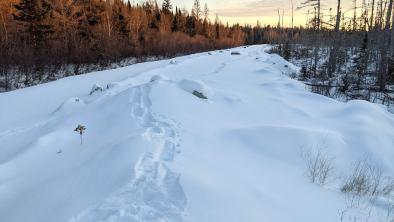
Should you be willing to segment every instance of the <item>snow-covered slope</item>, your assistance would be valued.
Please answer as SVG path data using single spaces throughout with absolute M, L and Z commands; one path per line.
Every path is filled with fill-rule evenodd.
M 344 176 L 350 173 L 354 162 L 366 158 L 381 169 L 384 175 L 394 175 L 394 117 L 382 107 L 362 101 L 353 101 L 346 104 L 306 91 L 304 85 L 286 76 L 297 69 L 277 56 L 264 53 L 265 45 L 181 57 L 171 60 L 139 64 L 119 69 L 94 73 L 65 79 L 0 95 L 0 222 L 65 222 L 184 221 L 203 222 L 214 221 L 239 222 L 282 221 L 286 222 L 347 221 L 356 218 L 371 221 L 386 221 L 388 199 L 380 199 L 379 204 L 371 203 L 367 213 L 362 207 L 348 208 L 348 197 L 339 191 Z M 320 186 L 310 183 L 302 154 L 305 150 L 313 152 L 318 149 L 333 158 L 333 172 L 326 186 Z M 78 134 L 73 131 L 78 124 L 86 126 L 82 146 Z M 242 55 L 231 55 L 231 51 L 238 51 Z

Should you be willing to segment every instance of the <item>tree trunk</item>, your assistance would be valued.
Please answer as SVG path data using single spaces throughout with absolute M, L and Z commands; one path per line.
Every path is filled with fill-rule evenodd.
M 291 0 L 292 14 L 292 24 L 291 22 L 292 30 L 292 35 L 293 37 L 294 27 L 294 7 L 293 0 Z
M 371 13 L 370 26 L 370 30 L 373 30 L 374 28 L 374 14 L 375 4 L 375 0 L 372 0 Z
M 5 34 L 5 41 L 7 44 L 8 40 L 8 32 L 6 23 L 5 19 L 3 15 L 1 15 L 1 17 L 3 22 L 3 26 Z
M 328 76 L 331 78 L 337 67 L 337 59 L 339 48 L 339 37 L 338 35 L 340 26 L 341 14 L 341 0 L 337 0 L 337 11 L 335 28 L 334 37 L 334 41 L 333 46 L 330 52 L 329 58 L 328 69 Z
M 321 28 L 321 1 L 319 0 L 318 1 L 317 10 L 318 8 L 317 17 L 317 26 L 319 32 Z
M 384 35 L 383 39 L 384 39 L 383 43 L 381 45 L 381 62 L 378 75 L 378 85 L 380 90 L 383 91 L 385 90 L 388 78 L 388 61 L 389 57 L 388 52 L 390 51 L 391 45 L 391 35 L 390 31 L 391 17 L 393 4 L 393 0 L 389 0 L 386 17 L 386 22 L 384 30 Z

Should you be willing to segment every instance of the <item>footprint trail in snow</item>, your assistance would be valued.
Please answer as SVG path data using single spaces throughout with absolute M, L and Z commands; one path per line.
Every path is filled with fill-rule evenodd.
M 183 212 L 187 202 L 185 194 L 180 184 L 180 175 L 170 169 L 170 165 L 176 155 L 179 144 L 179 140 L 176 123 L 162 117 L 158 117 L 153 114 L 151 108 L 151 102 L 149 96 L 151 83 L 131 88 L 131 116 L 138 121 L 139 126 L 146 128 L 145 137 L 156 145 L 156 150 L 144 153 L 140 158 L 134 169 L 135 176 L 132 182 L 110 196 L 104 203 L 84 211 L 77 218 L 73 218 L 70 222 L 121 222 L 125 221 L 130 222 L 164 221 L 179 222 L 183 221 Z

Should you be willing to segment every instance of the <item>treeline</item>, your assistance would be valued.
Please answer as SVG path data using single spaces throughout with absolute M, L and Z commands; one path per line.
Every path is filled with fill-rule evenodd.
M 143 57 L 156 56 L 168 57 L 183 54 L 237 46 L 244 44 L 245 37 L 244 33 L 239 25 L 228 26 L 221 23 L 218 18 L 213 22 L 208 19 L 209 10 L 207 5 L 202 6 L 199 0 L 195 0 L 191 12 L 173 6 L 169 0 L 165 0 L 161 6 L 154 0 L 147 1 L 141 4 L 133 5 L 128 1 L 116 0 L 0 0 L 0 89 L 7 90 L 52 80 L 57 78 L 54 74 L 61 69 L 67 69 L 71 64 L 73 70 L 67 70 L 66 74 L 78 74 L 80 67 L 86 64 L 106 64 L 127 58 L 134 57 L 139 58 Z
M 393 0 L 353 0 L 353 9 L 344 9 L 342 5 L 345 0 L 336 0 L 337 6 L 327 9 L 322 6 L 329 0 L 306 0 L 297 8 L 307 11 L 305 27 L 283 27 L 283 13 L 278 13 L 278 24 L 274 26 L 261 26 L 259 21 L 256 26 L 223 25 L 217 16 L 213 22 L 209 18 L 208 4 L 203 6 L 199 0 L 195 0 L 190 12 L 172 5 L 170 0 L 166 0 L 160 5 L 154 0 L 149 0 L 133 6 L 130 1 L 116 0 L 0 0 L 0 91 L 10 90 L 53 80 L 66 76 L 83 73 L 85 66 L 92 64 L 96 67 L 104 66 L 129 58 L 166 57 L 237 46 L 247 44 L 277 44 L 273 51 L 302 68 L 299 78 L 310 85 L 315 92 L 330 96 L 344 95 L 350 99 L 357 98 L 373 101 L 379 96 L 378 100 L 394 102 L 394 21 Z
M 325 10 L 322 6 L 327 0 L 306 0 L 297 8 L 306 9 L 308 18 L 303 28 L 286 28 L 280 27 L 284 17 L 278 17 L 278 27 L 246 27 L 247 43 L 274 43 L 278 45 L 272 51 L 280 54 L 286 59 L 301 67 L 301 72 L 298 77 L 312 87 L 313 91 L 326 95 L 336 97 L 347 97 L 344 99 L 363 99 L 375 102 L 381 102 L 388 105 L 394 105 L 394 21 L 393 0 L 352 0 L 354 6 L 348 10 L 342 7 L 344 0 L 336 0 L 336 6 Z

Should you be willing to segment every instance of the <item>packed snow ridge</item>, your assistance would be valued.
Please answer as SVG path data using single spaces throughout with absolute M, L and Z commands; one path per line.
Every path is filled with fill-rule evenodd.
M 160 61 L 138 64 L 127 67 L 72 77 L 0 95 L 0 221 L 9 222 L 146 222 L 193 222 L 244 221 L 253 222 L 270 221 L 281 222 L 352 221 L 391 222 L 394 218 L 394 196 L 388 186 L 371 196 L 342 191 L 343 185 L 352 174 L 354 166 L 361 161 L 379 172 L 381 184 L 388 184 L 394 173 L 394 117 L 381 106 L 362 101 L 340 102 L 309 92 L 303 84 L 291 78 L 299 69 L 278 56 L 265 53 L 269 46 L 253 46 L 198 54 Z M 327 177 L 323 182 L 313 183 L 308 172 L 308 160 L 313 160 L 316 153 L 329 164 Z M 80 136 L 74 130 L 79 124 L 86 127 L 81 145 Z

